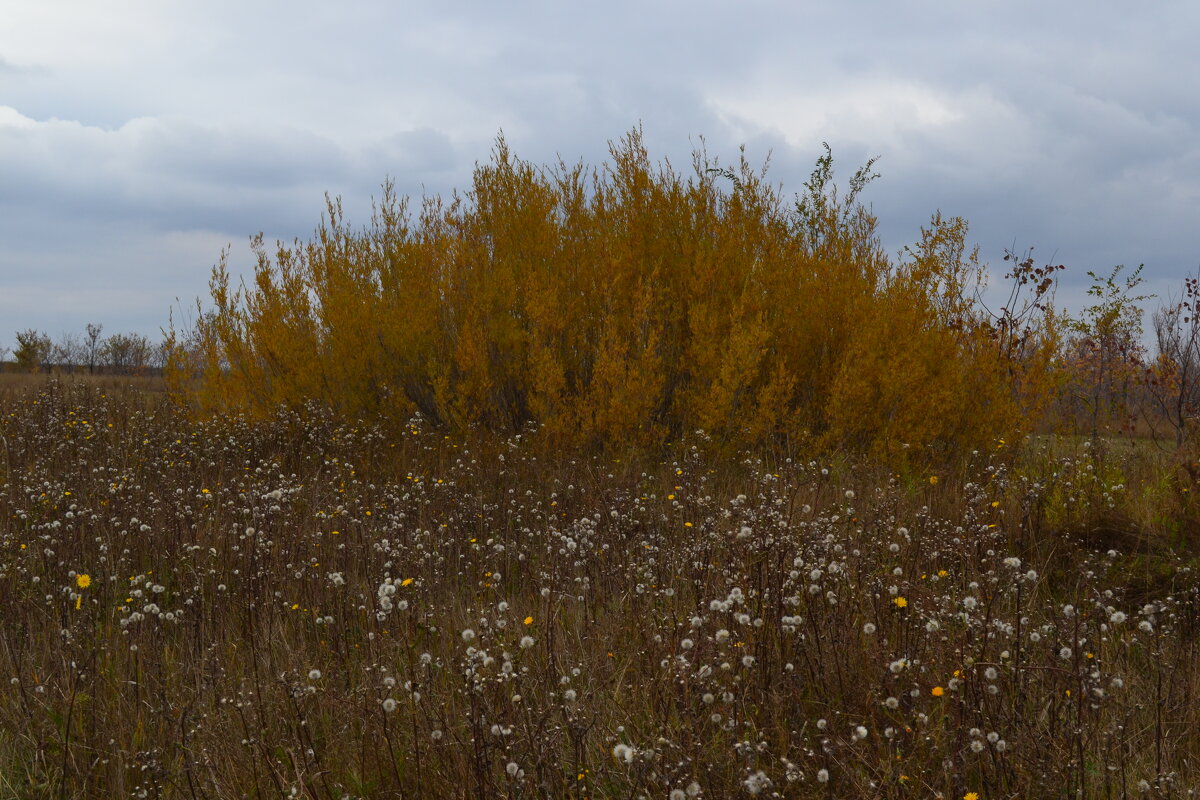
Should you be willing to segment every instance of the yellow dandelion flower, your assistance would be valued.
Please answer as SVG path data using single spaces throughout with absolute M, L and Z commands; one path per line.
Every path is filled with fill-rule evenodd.
M 406 578 L 401 582 L 401 586 L 404 587 L 411 585 L 415 580 L 412 578 Z
M 935 476 L 930 476 L 929 481 L 930 485 L 937 485 L 938 481 L 938 476 L 934 475 Z
M 935 697 L 939 697 L 943 696 L 945 691 L 943 687 L 939 686 L 936 686 L 931 689 L 931 694 Z
M 963 800 L 979 800 L 979 794 L 976 792 L 968 792 L 963 796 Z
M 89 574 L 79 574 L 76 578 L 76 583 L 79 588 L 84 589 L 88 588 L 92 582 Z
M 905 597 L 901 596 L 894 598 L 893 603 L 899 608 L 904 608 L 909 604 Z
M 523 621 L 525 625 L 530 625 L 532 624 L 534 620 L 533 616 L 527 616 Z

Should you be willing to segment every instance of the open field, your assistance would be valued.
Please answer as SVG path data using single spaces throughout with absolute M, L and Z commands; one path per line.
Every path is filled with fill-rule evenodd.
M 67 381 L 0 393 L 4 446 L 0 518 L 0 795 L 18 797 L 648 797 L 1188 797 L 1200 784 L 1200 660 L 1196 563 L 1187 489 L 1110 455 L 1102 462 L 1084 450 L 1039 458 L 980 452 L 960 475 L 904 475 L 797 459 L 714 461 L 698 436 L 653 461 L 548 455 L 520 436 L 486 446 L 449 439 L 417 422 L 398 432 L 337 423 L 318 410 L 251 423 L 234 416 L 190 423 L 154 397 Z
M 147 393 L 163 392 L 165 387 L 161 377 L 122 375 L 89 374 L 85 371 L 64 374 L 24 373 L 13 370 L 8 371 L 0 370 L 0 395 L 13 392 L 21 392 L 31 389 L 40 389 L 52 382 L 70 385 L 75 384 L 105 390 L 135 390 Z

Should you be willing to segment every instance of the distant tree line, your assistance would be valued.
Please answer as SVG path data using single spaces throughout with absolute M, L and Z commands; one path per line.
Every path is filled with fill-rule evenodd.
M 134 333 L 116 333 L 104 337 L 102 324 L 89 323 L 83 333 L 67 332 L 54 341 L 47 333 L 31 328 L 16 332 L 16 348 L 0 348 L 0 361 L 7 361 L 9 353 L 18 370 L 24 372 L 45 372 L 135 375 L 161 370 L 165 362 L 165 351 L 162 344 L 153 342 L 146 336 Z

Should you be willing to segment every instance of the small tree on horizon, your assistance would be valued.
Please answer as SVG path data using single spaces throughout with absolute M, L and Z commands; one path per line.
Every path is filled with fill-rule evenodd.
M 53 345 L 49 336 L 35 329 L 31 328 L 16 333 L 17 347 L 14 353 L 14 357 L 20 369 L 31 372 L 35 372 L 43 368 L 48 370 L 53 351 Z
M 88 323 L 86 326 L 86 333 L 84 341 L 84 346 L 86 353 L 89 374 L 94 374 L 102 343 L 100 338 L 103 328 L 103 324 Z
M 1158 358 L 1147 367 L 1146 381 L 1150 403 L 1156 414 L 1174 430 L 1176 448 L 1181 447 L 1196 435 L 1196 422 L 1200 414 L 1200 316 L 1200 275 L 1185 278 L 1182 298 L 1176 300 L 1172 298 L 1153 314 L 1152 321 Z
M 102 361 L 116 374 L 134 374 L 139 372 L 149 363 L 152 353 L 152 347 L 148 338 L 139 334 L 115 334 L 104 339 L 100 353 Z
M 1089 270 L 1093 284 L 1087 293 L 1098 300 L 1068 324 L 1074 335 L 1069 342 L 1067 355 L 1076 376 L 1074 399 L 1082 405 L 1092 439 L 1098 443 L 1102 429 L 1114 424 L 1127 429 L 1133 418 L 1131 398 L 1144 367 L 1145 349 L 1142 344 L 1142 303 L 1154 295 L 1133 295 L 1134 290 L 1144 282 L 1142 265 L 1123 276 L 1125 265 L 1116 265 L 1106 277 Z
M 60 371 L 74 372 L 75 368 L 81 365 L 86 355 L 86 345 L 77 333 L 70 332 L 62 334 L 55 344 L 50 358 Z

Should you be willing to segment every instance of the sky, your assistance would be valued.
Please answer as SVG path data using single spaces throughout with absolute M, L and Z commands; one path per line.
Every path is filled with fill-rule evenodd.
M 0 348 L 15 345 L 15 331 L 34 327 L 56 338 L 91 323 L 157 338 L 172 309 L 190 309 L 206 292 L 209 271 L 227 245 L 234 270 L 250 269 L 249 236 L 261 231 L 270 239 L 307 238 L 321 219 L 326 193 L 342 197 L 350 221 L 364 223 L 385 179 L 413 198 L 468 188 L 474 164 L 487 161 L 498 133 L 526 161 L 603 163 L 610 142 L 640 124 L 651 156 L 685 167 L 702 136 L 710 154 L 734 162 L 742 144 L 752 164 L 771 158 L 770 178 L 789 196 L 799 191 L 827 141 L 843 181 L 872 156 L 880 177 L 862 195 L 880 219 L 880 237 L 891 254 L 914 240 L 935 211 L 965 217 L 998 286 L 1006 248 L 1033 248 L 1039 261 L 1066 265 L 1057 299 L 1073 311 L 1086 302 L 1087 272 L 1145 263 L 1143 292 L 1170 298 L 1200 265 L 1200 52 L 1200 5 L 1193 1 L 1144 4 L 921 0 L 877 2 L 607 0 L 603 3 L 237 0 L 0 0 Z

